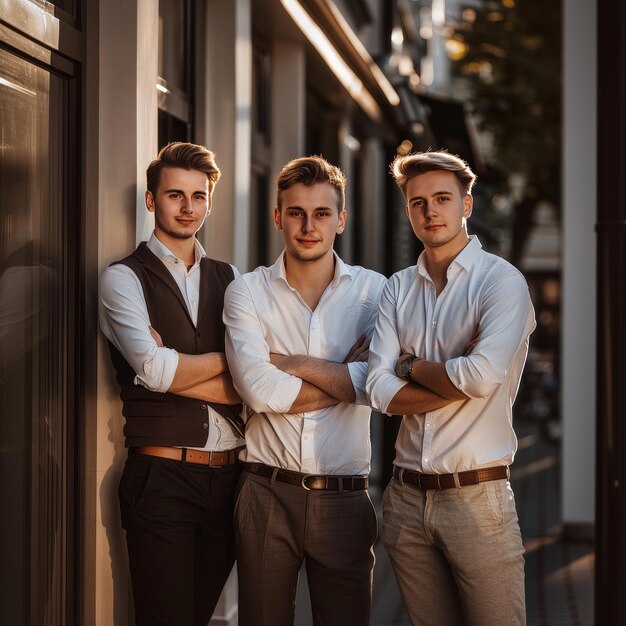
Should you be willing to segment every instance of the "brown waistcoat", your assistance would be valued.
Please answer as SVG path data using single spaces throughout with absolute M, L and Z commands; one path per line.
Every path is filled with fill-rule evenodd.
M 118 262 L 127 266 L 137 275 L 142 286 L 151 324 L 161 335 L 164 345 L 184 354 L 200 354 L 208 352 L 224 352 L 224 327 L 222 315 L 225 288 L 234 278 L 232 267 L 228 264 L 204 257 L 200 262 L 201 275 L 197 327 L 193 323 L 183 297 L 175 281 L 163 263 L 151 251 L 143 241 L 133 254 Z M 155 445 L 201 447 L 206 443 L 208 424 L 208 405 L 229 421 L 239 434 L 243 435 L 242 404 L 229 406 L 192 399 L 170 393 L 158 393 L 134 384 L 135 372 L 119 351 L 109 342 L 110 352 L 120 386 L 126 423 L 124 429 L 127 447 Z

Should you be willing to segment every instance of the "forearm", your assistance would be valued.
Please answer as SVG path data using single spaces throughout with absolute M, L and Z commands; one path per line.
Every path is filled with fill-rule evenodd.
M 211 352 L 197 355 L 179 354 L 179 360 L 175 375 L 171 385 L 168 391 L 172 393 L 179 393 L 208 381 L 227 372 L 228 368 L 225 355 L 219 352 Z
M 455 387 L 450 380 L 447 374 L 444 363 L 429 361 L 421 359 L 417 359 L 413 363 L 410 376 L 412 381 L 432 392 L 442 398 L 452 401 L 464 400 L 469 397 Z
M 316 387 L 338 401 L 351 403 L 355 401 L 356 395 L 347 365 L 305 355 L 281 355 L 271 354 L 271 362 L 284 372 L 298 377 Z
M 231 405 L 240 403 L 241 401 L 233 385 L 232 380 L 229 374 L 220 374 L 208 380 L 181 391 L 175 393 L 178 395 L 220 404 Z
M 291 413 L 300 413 L 323 409 L 336 405 L 339 401 L 319 388 L 303 380 L 301 388 L 298 394 L 288 412 Z
M 387 408 L 386 413 L 400 415 L 408 415 L 425 413 L 436 410 L 451 404 L 454 400 L 444 398 L 425 388 L 417 384 L 409 383 L 400 389 L 392 399 Z

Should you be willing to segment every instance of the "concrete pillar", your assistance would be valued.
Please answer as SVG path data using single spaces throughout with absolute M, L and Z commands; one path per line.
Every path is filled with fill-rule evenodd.
M 148 162 L 155 156 L 157 148 L 156 59 L 156 36 L 158 21 L 158 4 L 149 0 L 109 0 L 89 4 L 86 19 L 88 32 L 88 56 L 86 118 L 86 183 L 88 226 L 98 219 L 97 273 L 114 260 L 124 256 L 153 228 L 144 208 L 145 170 Z M 95 406 L 95 412 L 80 417 L 85 420 L 85 522 L 86 526 L 84 608 L 83 616 L 85 624 L 132 624 L 134 620 L 124 535 L 120 525 L 117 487 L 126 453 L 122 431 L 123 423 L 117 385 L 114 379 L 107 348 L 100 335 L 97 354 L 97 388 L 85 390 L 87 406 Z M 97 333 L 95 309 L 92 330 Z
M 249 227 L 251 140 L 251 82 L 252 70 L 251 9 L 250 0 L 206 0 L 204 77 L 204 102 L 203 121 L 204 137 L 197 137 L 199 141 L 215 152 L 217 162 L 222 172 L 222 177 L 214 192 L 212 213 L 199 237 L 209 256 L 234 263 L 241 272 L 248 270 L 249 241 Z
M 368 139 L 361 145 L 364 152 L 363 173 L 363 204 L 361 212 L 363 222 L 361 248 L 367 252 L 368 268 L 384 273 L 384 239 L 386 212 L 384 184 L 388 169 L 388 165 L 385 161 L 385 152 L 379 139 Z
M 585 0 L 565 0 L 564 6 L 563 174 L 563 259 L 561 344 L 562 348 L 562 418 L 563 422 L 562 515 L 566 533 L 587 533 L 594 521 L 595 493 L 595 418 L 596 396 L 595 392 L 596 318 L 596 238 L 594 230 L 596 214 L 596 3 Z
M 306 64 L 304 47 L 297 43 L 274 41 L 272 48 L 271 107 L 271 164 L 271 178 L 269 187 L 268 210 L 268 219 L 271 219 L 271 210 L 275 205 L 276 192 L 275 179 L 282 168 L 289 160 L 304 155 L 305 145 L 306 83 Z M 268 229 L 271 234 L 269 246 L 270 260 L 274 260 L 284 248 L 282 236 L 273 228 Z

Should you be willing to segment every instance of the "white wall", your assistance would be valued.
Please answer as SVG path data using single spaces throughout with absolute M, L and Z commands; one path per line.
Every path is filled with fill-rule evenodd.
M 563 183 L 563 231 L 562 368 L 562 417 L 563 423 L 562 514 L 565 525 L 591 524 L 594 520 L 595 488 L 596 335 L 596 238 L 594 229 L 596 215 L 596 4 L 587 0 L 565 0 L 564 4 Z

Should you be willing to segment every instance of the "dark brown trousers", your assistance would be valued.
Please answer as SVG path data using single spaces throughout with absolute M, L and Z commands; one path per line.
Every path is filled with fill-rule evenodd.
M 235 512 L 235 528 L 239 581 L 239 626 L 292 626 L 294 622 L 296 590 L 300 568 L 305 563 L 315 626 L 365 626 L 370 624 L 372 577 L 374 562 L 373 547 L 377 533 L 376 515 L 366 491 L 308 491 L 300 487 L 270 480 L 244 471 L 241 476 Z

